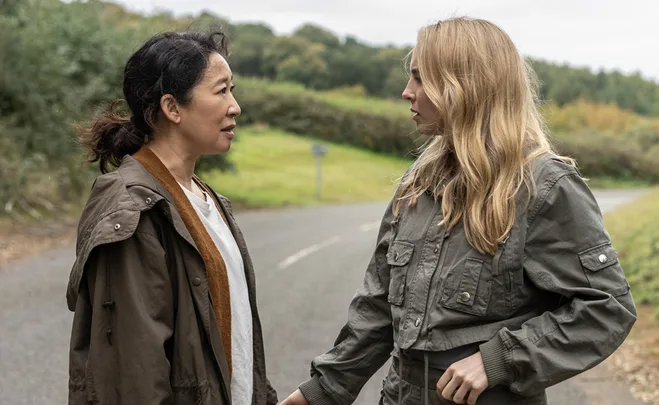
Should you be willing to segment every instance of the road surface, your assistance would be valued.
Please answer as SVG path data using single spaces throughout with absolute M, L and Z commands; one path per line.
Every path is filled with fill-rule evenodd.
M 378 226 L 385 204 L 377 203 L 275 211 L 248 212 L 236 216 L 246 238 L 257 272 L 258 299 L 264 331 L 269 377 L 282 399 L 308 377 L 310 360 L 330 348 L 346 318 L 348 304 L 359 284 L 373 249 Z M 67 386 L 68 344 L 72 315 L 66 308 L 65 293 L 69 270 L 74 258 L 73 245 L 0 268 L 0 405 L 42 405 L 67 403 Z M 627 389 L 609 378 L 599 367 L 591 372 L 551 388 L 549 392 L 550 405 L 566 405 L 575 403 L 599 405 L 616 404 L 636 405 Z M 638 191 L 608 191 L 595 194 L 602 209 L 606 211 L 639 195 Z M 376 405 L 385 369 L 381 369 L 366 385 L 356 403 Z

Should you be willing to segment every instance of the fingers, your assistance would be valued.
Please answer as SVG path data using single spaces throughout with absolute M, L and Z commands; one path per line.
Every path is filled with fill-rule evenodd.
M 477 399 L 484 390 L 485 389 L 480 389 L 482 390 L 471 390 L 471 391 L 468 398 L 467 399 L 467 404 L 470 405 L 475 405 L 477 400 Z
M 461 386 L 462 382 L 462 378 L 455 374 L 451 371 L 447 370 L 440 380 L 441 382 L 447 374 L 450 374 L 450 380 L 442 387 L 440 387 L 440 384 L 438 381 L 438 387 L 437 391 L 439 395 L 443 398 L 448 400 L 452 400 L 456 391 Z
M 438 393 L 439 394 L 440 394 L 451 380 L 453 375 L 452 369 L 447 369 L 444 373 L 440 378 L 436 385 L 436 389 Z
M 463 383 L 457 390 L 452 398 L 453 402 L 457 404 L 465 404 L 467 399 L 467 395 L 469 395 L 470 391 L 469 385 L 465 383 Z
M 457 404 L 462 404 L 475 405 L 477 399 L 480 395 L 487 388 L 485 384 L 481 379 L 468 375 L 462 370 L 456 370 L 449 368 L 440 379 L 437 384 L 437 395 L 441 398 L 455 402 Z

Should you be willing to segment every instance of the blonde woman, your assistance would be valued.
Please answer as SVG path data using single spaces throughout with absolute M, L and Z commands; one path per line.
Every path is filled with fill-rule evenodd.
M 455 18 L 422 28 L 411 56 L 411 76 L 402 96 L 409 101 L 419 132 L 431 138 L 424 151 L 405 174 L 383 218 L 374 253 L 366 271 L 364 283 L 350 305 L 348 321 L 336 339 L 335 347 L 312 361 L 311 378 L 285 401 L 285 405 L 351 405 L 368 379 L 393 355 L 392 366 L 383 382 L 381 404 L 477 404 L 482 405 L 547 404 L 545 389 L 595 366 L 612 353 L 625 339 L 636 319 L 636 311 L 627 282 L 594 197 L 569 158 L 558 156 L 548 143 L 536 102 L 536 87 L 531 71 L 507 34 L 489 21 Z

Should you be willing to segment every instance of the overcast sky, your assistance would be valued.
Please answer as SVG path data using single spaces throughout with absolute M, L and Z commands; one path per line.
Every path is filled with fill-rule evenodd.
M 606 70 L 617 69 L 625 73 L 640 71 L 644 77 L 659 81 L 659 0 L 235 0 L 229 1 L 207 0 L 114 0 L 133 10 L 148 12 L 158 9 L 171 10 L 175 15 L 196 14 L 206 9 L 233 22 L 264 22 L 279 34 L 287 34 L 306 22 L 318 24 L 340 36 L 352 35 L 364 42 L 376 45 L 390 44 L 413 46 L 419 27 L 455 15 L 463 15 L 491 20 L 507 31 L 523 54 L 555 62 Z

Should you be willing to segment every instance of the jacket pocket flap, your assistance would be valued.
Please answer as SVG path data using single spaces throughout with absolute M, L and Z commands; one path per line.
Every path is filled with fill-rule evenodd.
M 403 266 L 409 263 L 414 250 L 414 244 L 410 242 L 404 241 L 393 241 L 387 253 L 387 264 L 394 266 Z
M 580 253 L 579 254 L 579 258 L 583 267 L 591 271 L 598 271 L 619 262 L 615 248 L 609 243 L 586 250 Z

